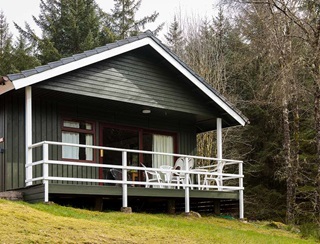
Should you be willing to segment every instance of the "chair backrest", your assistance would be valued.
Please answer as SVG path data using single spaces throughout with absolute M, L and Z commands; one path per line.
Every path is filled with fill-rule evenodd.
M 115 180 L 122 180 L 122 171 L 117 169 L 110 169 L 110 171 L 112 175 Z
M 116 169 L 110 169 L 110 171 L 112 175 L 115 180 L 122 180 L 122 170 Z M 131 181 L 131 177 L 128 173 L 127 178 L 128 179 L 126 180 Z
M 217 171 L 218 173 L 222 173 L 223 169 L 225 165 L 225 161 L 218 161 L 217 167 Z
M 150 179 L 150 175 L 152 179 L 151 173 L 152 172 L 148 171 L 146 166 L 142 163 L 140 163 L 143 168 L 144 168 L 146 180 L 148 182 Z
M 183 170 L 185 169 L 184 158 L 181 157 L 177 159 L 175 163 L 174 168 L 176 170 Z
M 190 169 L 194 168 L 194 158 L 188 158 L 188 162 L 189 168 Z
M 185 158 L 183 157 L 181 157 L 177 159 L 174 166 L 174 169 L 181 170 L 186 170 Z M 188 162 L 189 170 L 193 168 L 194 166 L 194 159 L 192 158 L 188 158 Z

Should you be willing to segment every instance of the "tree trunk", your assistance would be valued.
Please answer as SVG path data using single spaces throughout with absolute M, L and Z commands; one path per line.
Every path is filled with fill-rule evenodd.
M 289 113 L 288 106 L 286 98 L 283 98 L 283 108 L 282 112 L 283 118 L 283 137 L 284 157 L 286 168 L 286 174 L 287 178 L 286 182 L 287 186 L 287 205 L 286 218 L 287 224 L 292 224 L 294 223 L 295 211 L 295 186 L 293 170 L 291 159 L 291 147 L 290 134 Z
M 291 156 L 292 160 L 293 167 L 292 169 L 292 173 L 294 188 L 294 214 L 296 214 L 297 209 L 296 198 L 297 194 L 298 178 L 298 173 L 300 169 L 300 163 L 299 159 L 300 149 L 300 122 L 299 107 L 298 94 L 297 83 L 295 79 L 292 79 L 292 90 L 293 88 L 292 94 L 293 94 L 292 98 L 292 102 L 293 110 L 292 108 L 293 118 L 293 139 Z
M 315 78 L 315 93 L 314 102 L 315 120 L 316 136 L 317 156 L 317 162 L 318 166 L 317 175 L 315 181 L 316 190 L 315 193 L 315 209 L 316 215 L 318 222 L 319 225 L 320 223 L 320 90 L 318 80 L 320 77 L 316 77 L 318 78 Z
M 316 34 L 315 40 L 316 40 L 313 44 L 313 49 L 317 55 L 315 57 L 313 61 L 313 68 L 312 70 L 314 82 L 314 110 L 315 128 L 316 136 L 315 136 L 317 152 L 317 174 L 315 178 L 315 189 L 316 187 L 315 194 L 315 214 L 318 225 L 320 226 L 320 69 L 320 61 L 319 57 L 320 53 L 318 39 L 320 35 L 320 22 L 318 26 L 319 26 L 318 31 Z

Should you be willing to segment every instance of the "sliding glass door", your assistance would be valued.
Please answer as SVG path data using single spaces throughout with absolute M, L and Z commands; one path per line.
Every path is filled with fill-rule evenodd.
M 100 134 L 102 138 L 102 146 L 111 147 L 130 149 L 169 153 L 176 153 L 176 134 L 149 130 L 138 128 L 123 127 L 108 125 L 102 127 Z M 128 165 L 138 166 L 142 163 L 147 166 L 156 168 L 164 164 L 173 166 L 174 160 L 173 156 L 157 155 L 146 154 L 140 155 L 133 153 L 128 153 Z M 121 152 L 113 152 L 107 151 L 103 153 L 103 164 L 113 164 L 120 165 L 122 161 L 121 156 Z

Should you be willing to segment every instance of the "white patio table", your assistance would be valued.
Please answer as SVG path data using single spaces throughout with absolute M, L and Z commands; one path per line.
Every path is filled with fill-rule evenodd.
M 168 165 L 161 165 L 160 168 L 160 169 L 164 171 L 159 171 L 163 174 L 164 178 L 164 182 L 167 183 L 171 183 L 172 176 L 172 172 L 168 171 L 165 170 L 172 170 L 173 168 L 172 166 Z M 171 188 L 171 186 L 168 186 L 168 188 Z

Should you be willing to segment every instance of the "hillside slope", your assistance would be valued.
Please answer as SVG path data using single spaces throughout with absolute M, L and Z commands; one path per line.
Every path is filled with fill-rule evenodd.
M 310 243 L 311 241 L 301 240 L 298 235 L 282 230 L 269 228 L 265 226 L 249 223 L 242 223 L 238 221 L 212 217 L 192 218 L 181 216 L 141 214 L 136 213 L 130 214 L 126 214 L 118 212 L 110 212 L 104 213 L 59 206 L 60 205 L 33 204 L 29 204 L 22 202 L 12 202 L 4 200 L 0 200 L 0 243 L 236 243 Z

